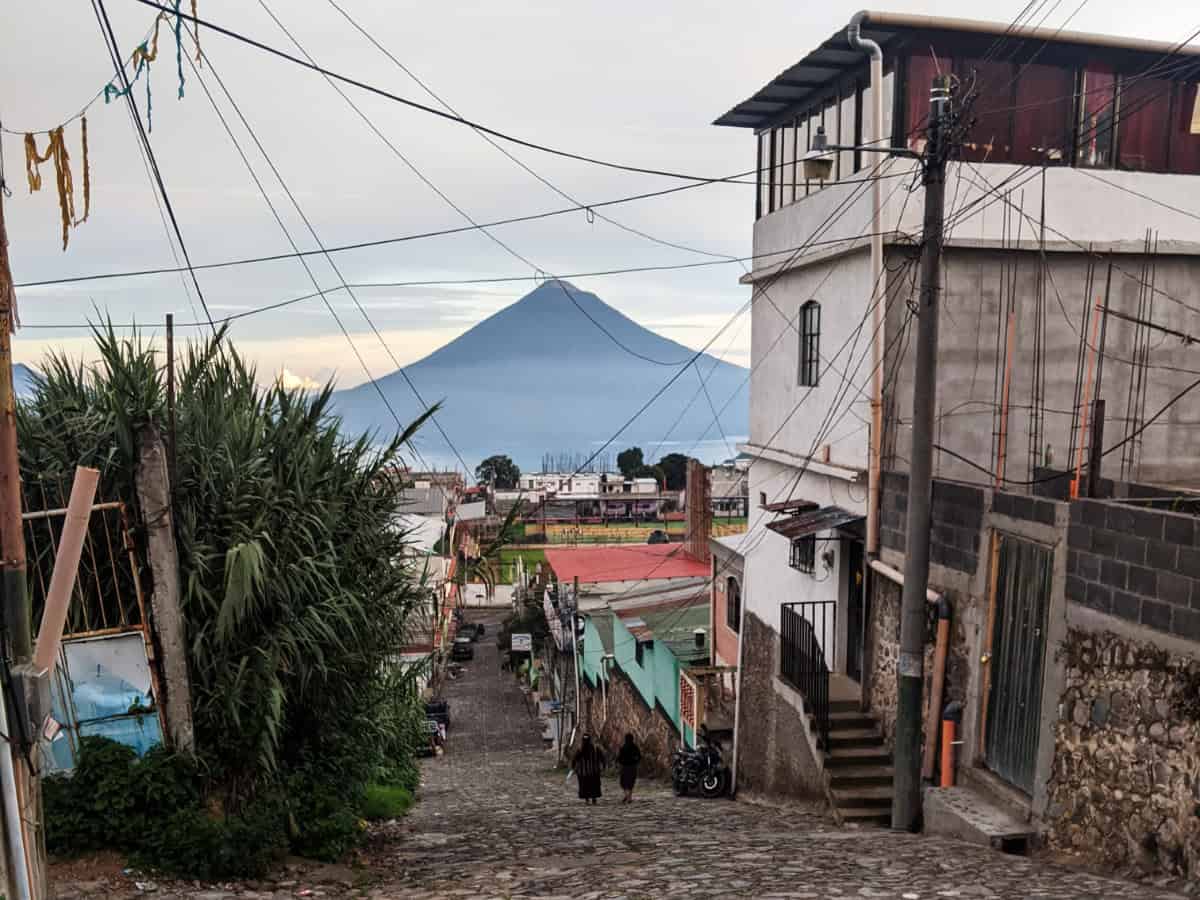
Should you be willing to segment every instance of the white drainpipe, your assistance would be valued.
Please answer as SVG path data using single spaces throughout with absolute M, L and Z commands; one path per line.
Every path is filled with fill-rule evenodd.
M 869 471 L 866 547 L 867 553 L 873 555 L 878 553 L 879 517 L 881 486 L 881 464 L 884 334 L 884 310 L 886 294 L 886 278 L 883 255 L 882 212 L 882 183 L 877 177 L 871 186 L 873 210 L 870 241 L 873 321 L 872 361 L 873 365 L 871 406 L 872 412 L 869 453 Z M 883 60 L 881 47 L 874 41 L 861 36 L 861 24 L 867 17 L 867 12 L 858 12 L 847 25 L 847 36 L 851 47 L 870 53 L 870 77 L 872 104 L 871 117 L 872 123 L 871 140 L 878 144 L 886 140 L 890 143 L 890 136 L 883 135 Z

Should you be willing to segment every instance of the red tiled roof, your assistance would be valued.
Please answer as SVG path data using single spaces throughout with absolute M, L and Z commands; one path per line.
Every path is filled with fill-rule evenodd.
M 544 553 L 560 582 L 570 582 L 577 576 L 581 583 L 595 583 L 693 577 L 706 577 L 710 572 L 710 565 L 687 556 L 681 543 L 614 547 L 599 547 L 560 549 L 547 549 Z

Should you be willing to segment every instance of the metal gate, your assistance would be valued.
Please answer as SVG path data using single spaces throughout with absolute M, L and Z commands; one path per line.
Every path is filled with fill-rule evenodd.
M 986 721 L 986 761 L 989 768 L 1005 780 L 1032 795 L 1038 745 L 1046 639 L 1046 627 L 1053 566 L 1053 551 L 1045 546 L 998 532 L 996 540 L 991 643 Z

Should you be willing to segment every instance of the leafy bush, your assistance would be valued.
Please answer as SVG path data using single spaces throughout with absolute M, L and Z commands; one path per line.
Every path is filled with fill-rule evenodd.
M 78 765 L 72 776 L 52 776 L 42 782 L 49 851 L 61 856 L 110 847 L 128 853 L 141 864 L 174 874 L 203 878 L 258 876 L 286 847 L 282 802 L 277 795 L 257 798 L 238 815 L 223 817 L 211 815 L 201 803 L 202 775 L 194 761 L 158 748 L 139 760 L 132 749 L 103 737 L 82 738 Z
M 367 786 L 365 800 L 363 807 L 363 818 L 372 821 L 386 820 L 400 817 L 412 806 L 414 799 L 412 792 L 407 788 L 397 785 L 387 785 L 373 784 Z
M 130 792 L 82 770 L 74 776 L 84 806 L 75 814 L 60 803 L 48 825 L 57 849 L 133 848 L 156 857 L 168 868 L 193 874 L 224 867 L 223 849 L 233 840 L 253 841 L 238 851 L 248 857 L 275 850 L 280 834 L 287 834 L 293 851 L 331 858 L 344 851 L 356 833 L 366 784 L 377 781 L 415 788 L 418 707 L 411 675 L 397 671 L 396 655 L 429 591 L 407 553 L 406 537 L 393 524 L 402 500 L 396 475 L 403 447 L 423 421 L 419 420 L 384 446 L 342 434 L 330 406 L 331 387 L 312 394 L 258 385 L 256 373 L 228 343 L 224 332 L 189 347 L 178 365 L 176 468 L 173 498 L 197 751 L 204 765 L 176 781 L 178 762 L 124 760 L 140 779 Z M 111 328 L 94 331 L 101 361 L 89 368 L 56 355 L 47 360 L 33 398 L 18 408 L 22 477 L 30 485 L 43 478 L 66 479 L 79 463 L 101 469 L 103 498 L 123 500 L 134 513 L 135 540 L 145 542 L 135 483 L 139 442 L 147 428 L 166 429 L 164 375 L 156 351 L 139 337 L 119 339 Z M 113 825 L 109 809 L 122 812 L 133 827 L 157 834 L 154 846 L 144 846 Z M 86 765 L 116 770 L 120 750 L 95 748 Z

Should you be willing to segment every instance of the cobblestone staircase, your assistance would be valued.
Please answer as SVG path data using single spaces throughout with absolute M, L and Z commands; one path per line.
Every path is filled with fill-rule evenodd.
M 891 753 L 887 748 L 875 717 L 860 710 L 858 699 L 831 699 L 829 747 L 824 747 L 824 765 L 829 778 L 831 798 L 839 818 L 846 823 L 890 825 L 894 771 Z

